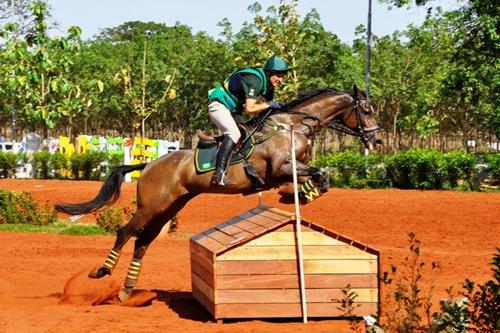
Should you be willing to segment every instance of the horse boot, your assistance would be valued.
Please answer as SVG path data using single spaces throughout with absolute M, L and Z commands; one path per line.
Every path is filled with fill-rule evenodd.
M 217 154 L 217 160 L 215 170 L 213 176 L 211 180 L 211 184 L 218 186 L 225 186 L 226 184 L 225 179 L 226 181 L 227 171 L 232 154 L 235 144 L 231 138 L 226 134 Z

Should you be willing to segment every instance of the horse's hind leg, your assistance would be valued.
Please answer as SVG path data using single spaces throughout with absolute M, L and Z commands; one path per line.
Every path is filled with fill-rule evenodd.
M 123 247 L 134 233 L 141 229 L 148 221 L 150 219 L 144 215 L 143 211 L 139 209 L 134 215 L 127 225 L 123 227 L 118 230 L 114 246 L 110 251 L 102 266 L 92 270 L 88 275 L 90 278 L 94 278 L 98 279 L 107 275 L 110 275 L 115 266 L 118 261 L 121 251 Z
M 150 244 L 158 235 L 161 231 L 163 227 L 168 221 L 168 217 L 161 217 L 153 220 L 143 229 L 139 236 L 135 241 L 134 246 L 134 253 L 127 274 L 124 284 L 124 289 L 120 289 L 119 298 L 122 303 L 126 301 L 131 294 L 137 283 L 142 264 L 142 260 Z
M 126 301 L 131 294 L 137 283 L 142 264 L 142 260 L 151 242 L 158 236 L 165 224 L 175 216 L 189 200 L 195 196 L 194 194 L 189 194 L 180 198 L 163 214 L 157 216 L 146 225 L 137 238 L 134 245 L 134 252 L 124 284 L 124 289 L 120 290 L 119 298 L 122 303 Z

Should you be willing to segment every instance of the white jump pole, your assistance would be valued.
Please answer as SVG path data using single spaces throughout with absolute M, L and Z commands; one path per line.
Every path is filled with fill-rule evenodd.
M 300 288 L 301 302 L 303 321 L 305 323 L 307 323 L 307 303 L 305 289 L 304 267 L 303 260 L 302 242 L 301 229 L 301 220 L 298 193 L 297 167 L 296 165 L 295 140 L 294 129 L 293 124 L 290 125 L 291 137 L 291 145 L 292 167 L 293 178 L 294 192 L 295 212 L 296 220 L 296 240 L 298 249 L 299 271 Z

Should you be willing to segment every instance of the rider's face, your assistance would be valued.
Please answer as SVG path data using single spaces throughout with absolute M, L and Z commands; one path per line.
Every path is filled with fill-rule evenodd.
M 270 82 L 273 87 L 277 87 L 281 85 L 284 77 L 285 77 L 286 73 L 277 72 L 273 72 L 269 77 Z

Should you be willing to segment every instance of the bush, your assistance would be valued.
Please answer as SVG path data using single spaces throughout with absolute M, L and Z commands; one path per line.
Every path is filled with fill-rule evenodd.
M 433 150 L 411 149 L 407 151 L 397 153 L 386 159 L 386 163 L 387 177 L 394 187 L 406 189 L 410 189 L 414 188 L 421 189 L 442 189 L 442 184 L 440 166 L 441 156 L 437 151 Z
M 443 178 L 443 188 L 450 189 L 456 188 L 464 190 L 470 190 L 477 189 L 478 185 L 474 178 L 475 174 L 475 169 L 476 159 L 474 155 L 467 153 L 463 150 L 444 153 L 440 162 L 440 167 Z
M 340 187 L 352 187 L 356 188 L 375 187 L 380 187 L 383 183 L 382 177 L 384 172 L 383 168 L 380 168 L 380 156 L 375 154 L 375 155 L 364 156 L 360 153 L 349 151 L 339 153 L 326 155 L 319 158 L 312 163 L 317 167 L 330 169 L 330 184 Z
M 472 324 L 470 328 L 472 332 L 500 332 L 500 248 L 497 248 L 497 252 L 493 259 L 492 263 L 493 279 L 487 281 L 482 285 L 477 285 L 477 289 L 474 282 L 467 280 L 465 281 L 464 286 L 465 291 L 464 295 L 468 300 L 469 307 L 468 312 L 468 318 L 470 323 Z
M 30 224 L 40 226 L 51 224 L 57 221 L 57 214 L 54 209 L 50 208 L 49 205 L 40 205 L 35 202 L 31 194 L 26 192 L 19 193 L 2 190 L 0 188 L 0 224 Z
M 52 176 L 57 179 L 61 179 L 65 178 L 64 176 L 64 172 L 68 167 L 69 162 L 67 157 L 62 153 L 58 151 L 56 151 L 50 156 L 49 163 L 52 172 Z
M 495 153 L 497 154 L 489 154 L 485 155 L 484 159 L 486 164 L 488 165 L 488 177 L 494 180 L 500 180 L 500 153 Z
M 127 208 L 122 208 L 110 207 L 103 210 L 97 217 L 96 222 L 98 226 L 109 232 L 115 234 L 123 226 L 125 222 L 131 218 L 132 212 Z
M 78 180 L 82 179 L 87 180 L 99 180 L 101 173 L 101 163 L 107 161 L 108 157 L 107 152 L 97 151 L 88 151 L 90 152 L 76 154 L 72 155 L 70 159 L 71 169 L 74 177 Z
M 32 164 L 36 171 L 35 172 L 35 178 L 42 179 L 47 179 L 49 178 L 50 170 L 50 165 L 49 167 L 51 155 L 49 151 L 47 150 L 42 150 L 40 151 L 34 152 L 32 156 Z
M 7 151 L 0 150 L 0 178 L 6 178 L 15 175 L 18 162 L 21 159 L 23 159 L 23 154 L 19 154 Z

